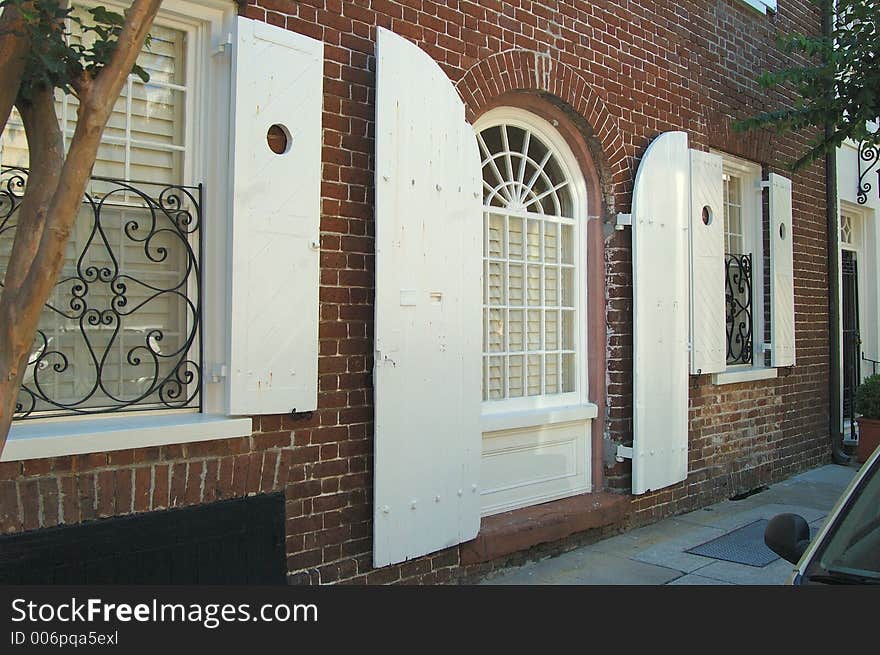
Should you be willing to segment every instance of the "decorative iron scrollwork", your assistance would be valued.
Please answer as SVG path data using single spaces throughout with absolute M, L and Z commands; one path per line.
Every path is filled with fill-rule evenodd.
M 858 151 L 858 185 L 857 202 L 860 204 L 866 204 L 868 195 L 872 188 L 871 184 L 868 180 L 868 174 L 877 166 L 880 159 L 880 146 L 864 141 L 860 143 Z M 880 184 L 880 170 L 878 170 L 878 184 Z M 878 186 L 878 195 L 880 195 L 880 186 Z
M 45 306 L 15 410 L 15 419 L 139 410 L 200 408 L 202 371 L 201 338 L 201 256 L 202 186 L 163 185 L 94 177 L 77 222 L 78 237 L 71 240 L 71 249 L 52 296 Z M 4 276 L 16 225 L 16 217 L 28 180 L 28 171 L 20 168 L 0 168 L 0 285 Z
M 753 327 L 752 304 L 753 293 L 752 284 L 752 255 L 726 254 L 725 260 L 726 329 L 727 341 L 727 364 L 751 364 L 753 359 Z

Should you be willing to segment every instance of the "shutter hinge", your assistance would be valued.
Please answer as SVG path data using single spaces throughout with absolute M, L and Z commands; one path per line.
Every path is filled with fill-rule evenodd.
M 622 462 L 626 459 L 633 459 L 633 448 L 621 445 L 618 445 L 617 450 L 616 456 L 615 458 L 617 462 Z
M 763 352 L 767 352 L 772 350 L 772 343 L 763 343 L 762 348 Z
M 210 383 L 219 383 L 227 377 L 227 366 L 224 364 L 212 364 L 209 380 Z
M 627 226 L 632 227 L 632 213 L 619 213 L 616 215 L 616 219 L 615 230 L 623 230 Z
M 757 185 L 757 189 L 760 190 L 767 188 L 769 189 L 771 186 L 771 182 L 769 181 L 760 181 Z
M 212 52 L 210 56 L 214 56 L 226 53 L 228 49 L 233 45 L 232 33 L 227 33 L 225 42 L 220 43 Z

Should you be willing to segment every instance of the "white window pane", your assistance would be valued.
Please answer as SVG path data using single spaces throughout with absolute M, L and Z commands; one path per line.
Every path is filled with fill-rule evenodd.
M 524 296 L 525 291 L 524 287 L 523 268 L 522 264 L 509 264 L 509 304 L 512 306 L 523 306 L 525 297 Z
M 499 356 L 488 357 L 488 379 L 489 385 L 488 394 L 488 398 L 495 400 L 505 398 L 504 385 L 504 381 L 503 358 Z
M 504 304 L 505 300 L 504 292 L 505 286 L 504 264 L 497 262 L 489 262 L 488 266 L 489 270 L 488 284 L 489 296 L 489 305 L 499 305 Z
M 562 342 L 561 347 L 565 350 L 574 350 L 575 346 L 574 332 L 575 318 L 575 311 L 563 310 L 562 313 Z
M 528 265 L 527 270 L 528 280 L 527 285 L 528 289 L 527 293 L 528 305 L 533 306 L 542 305 L 541 288 L 541 265 Z
M 558 251 L 559 246 L 558 231 L 558 224 L 550 222 L 545 222 L 544 227 L 544 261 L 550 263 L 558 261 Z
M 530 310 L 526 312 L 527 316 L 527 347 L 529 351 L 541 350 L 541 310 Z
M 99 146 L 97 157 L 93 169 L 93 175 L 97 177 L 106 177 L 120 179 L 125 179 L 126 149 L 124 145 L 104 142 Z M 91 185 L 88 190 L 91 194 L 100 193 L 97 189 L 104 187 Z
M 560 301 L 559 292 L 559 270 L 555 267 L 548 267 L 544 268 L 545 286 L 544 304 L 547 306 L 554 306 L 558 305 Z
M 575 303 L 575 289 L 574 268 L 563 268 L 561 271 L 562 306 L 567 307 L 574 307 Z
M 572 225 L 561 225 L 561 252 L 562 262 L 566 264 L 574 264 L 574 231 Z
M 492 258 L 500 258 L 505 257 L 504 242 L 504 217 L 497 214 L 488 214 L 488 255 Z
M 724 193 L 725 248 L 727 253 L 738 254 L 745 254 L 744 233 L 742 221 L 742 182 L 740 178 L 732 175 L 725 175 L 723 184 Z
M 549 354 L 544 357 L 545 373 L 545 393 L 557 393 L 560 391 L 559 386 L 559 375 L 558 356 L 555 354 Z
M 562 354 L 562 392 L 572 392 L 576 390 L 575 379 L 576 370 L 575 369 L 575 356 L 572 354 Z
M 846 244 L 853 244 L 853 224 L 852 217 L 845 214 L 841 214 L 841 227 L 840 242 Z
M 484 260 L 482 273 L 483 275 L 483 288 L 482 293 L 483 297 L 482 299 L 483 305 L 487 305 L 489 302 L 489 262 Z M 485 319 L 484 322 L 485 325 Z
M 138 82 L 132 82 L 132 94 L 130 127 L 133 139 L 179 145 L 183 145 L 182 114 L 185 100 L 183 91 Z
M 492 352 L 500 352 L 504 351 L 504 335 L 505 331 L 504 310 L 494 309 L 489 311 L 489 350 Z
M 518 217 L 510 216 L 508 220 L 509 225 L 508 229 L 509 257 L 512 260 L 523 260 L 524 232 L 523 219 Z
M 531 396 L 541 395 L 542 391 L 542 355 L 529 355 L 527 358 L 527 390 L 526 395 Z
M 559 349 L 559 310 L 547 310 L 545 313 L 545 342 L 544 349 L 550 351 Z
M 525 350 L 525 340 L 524 327 L 525 323 L 523 310 L 509 310 L 509 352 L 521 352 Z
M 522 397 L 524 394 L 525 386 L 524 357 L 521 355 L 511 355 L 509 359 L 508 377 L 509 381 L 509 397 Z
M 541 224 L 543 221 L 533 220 L 528 220 L 527 227 L 527 259 L 530 261 L 541 261 Z

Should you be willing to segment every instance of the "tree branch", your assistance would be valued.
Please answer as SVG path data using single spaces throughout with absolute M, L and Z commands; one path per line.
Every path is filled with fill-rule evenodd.
M 118 38 L 117 43 L 109 62 L 96 75 L 89 91 L 83 101 L 97 103 L 91 109 L 99 115 L 105 111 L 108 116 L 123 86 L 136 62 L 153 21 L 161 4 L 161 0 L 136 0 L 125 12 L 125 24 Z

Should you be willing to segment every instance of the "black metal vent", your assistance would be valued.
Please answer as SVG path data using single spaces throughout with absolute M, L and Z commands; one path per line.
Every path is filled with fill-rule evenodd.
M 281 492 L 191 507 L 88 522 L 71 526 L 62 526 L 0 537 L 0 584 L 286 584 L 284 497 Z

